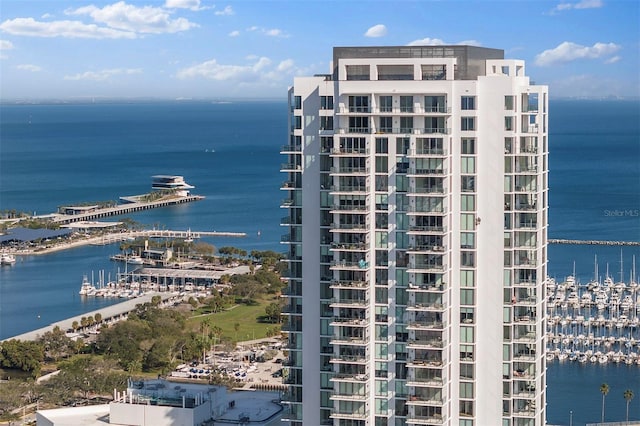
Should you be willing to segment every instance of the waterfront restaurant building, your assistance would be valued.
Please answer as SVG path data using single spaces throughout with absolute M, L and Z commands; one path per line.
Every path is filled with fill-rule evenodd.
M 281 167 L 285 235 L 281 238 L 288 251 L 286 306 L 289 357 L 285 363 L 287 421 L 292 425 L 389 426 L 411 425 L 502 426 L 545 425 L 545 311 L 543 285 L 547 270 L 548 162 L 548 88 L 531 83 L 522 60 L 505 59 L 503 50 L 461 46 L 335 47 L 331 74 L 295 78 L 289 93 L 289 141 L 281 150 L 286 162 Z

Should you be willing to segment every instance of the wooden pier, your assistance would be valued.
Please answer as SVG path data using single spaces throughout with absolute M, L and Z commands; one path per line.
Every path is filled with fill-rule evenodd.
M 179 196 L 171 198 L 148 202 L 134 202 L 111 207 L 93 209 L 85 213 L 73 214 L 53 214 L 52 222 L 60 225 L 84 221 L 90 221 L 102 218 L 138 212 L 151 209 L 170 206 L 197 201 L 204 199 L 205 196 L 193 195 L 187 196 Z
M 550 244 L 558 244 L 581 245 L 593 245 L 616 246 L 640 246 L 640 242 L 634 241 L 614 241 L 592 240 L 585 240 L 563 239 L 549 239 L 548 242 Z

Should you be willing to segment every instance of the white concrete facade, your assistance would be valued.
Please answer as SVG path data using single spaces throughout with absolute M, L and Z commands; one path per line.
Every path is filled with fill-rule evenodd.
M 288 230 L 281 240 L 288 248 L 287 330 L 290 352 L 284 381 L 289 384 L 287 420 L 293 425 L 396 426 L 402 425 L 531 426 L 545 424 L 545 313 L 543 283 L 546 273 L 547 240 L 548 88 L 531 84 L 523 61 L 503 59 L 502 50 L 462 46 L 426 46 L 416 47 L 334 48 L 333 74 L 296 78 L 289 92 L 289 144 L 281 148 L 287 162 L 282 165 L 285 216 L 281 222 Z

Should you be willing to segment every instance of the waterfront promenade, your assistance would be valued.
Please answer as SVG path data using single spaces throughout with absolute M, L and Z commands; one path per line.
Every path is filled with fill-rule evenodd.
M 173 304 L 178 301 L 182 300 L 182 296 L 171 294 L 158 292 L 144 295 L 136 298 L 128 299 L 122 302 L 93 311 L 59 321 L 53 323 L 35 330 L 5 339 L 4 340 L 18 339 L 24 341 L 32 341 L 57 327 L 66 332 L 71 331 L 74 321 L 80 324 L 82 318 L 91 316 L 95 318 L 95 315 L 99 313 L 102 317 L 101 324 L 111 324 L 127 318 L 129 312 L 133 311 L 137 305 L 151 302 L 153 296 L 161 296 L 161 301 L 160 306 L 165 307 Z M 92 328 L 95 328 L 95 323 Z M 85 327 L 88 329 L 92 327 Z

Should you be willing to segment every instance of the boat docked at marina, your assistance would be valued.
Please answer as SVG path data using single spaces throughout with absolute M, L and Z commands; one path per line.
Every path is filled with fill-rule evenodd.
M 8 253 L 2 253 L 0 256 L 0 265 L 12 265 L 16 263 L 16 257 Z
M 86 276 L 83 279 L 79 293 L 82 296 L 94 296 L 97 290 L 95 286 L 90 282 Z

